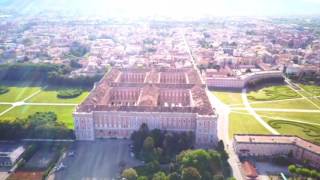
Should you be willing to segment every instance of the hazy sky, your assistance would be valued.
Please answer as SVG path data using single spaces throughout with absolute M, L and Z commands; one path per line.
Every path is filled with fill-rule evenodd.
M 299 15 L 320 14 L 320 0 L 0 0 L 0 6 L 9 7 L 23 12 L 32 13 L 38 13 L 39 11 L 52 10 L 56 10 L 78 12 L 85 14 L 108 15 L 108 14 L 119 15 L 139 16 L 159 14 L 175 17 L 193 16 L 197 16 L 205 14 L 222 16 L 229 15 L 261 16 L 270 15 Z

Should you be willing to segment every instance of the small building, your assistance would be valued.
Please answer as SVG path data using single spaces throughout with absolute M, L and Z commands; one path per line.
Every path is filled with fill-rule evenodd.
M 23 145 L 15 144 L 1 143 L 0 146 L 0 167 L 10 167 L 14 165 L 21 157 L 21 155 L 25 152 L 26 148 Z
M 308 162 L 309 165 L 316 168 L 320 168 L 320 146 L 303 139 L 296 136 L 284 135 L 250 135 L 243 134 L 239 135 L 235 135 L 233 143 L 234 148 L 239 157 L 246 157 L 269 158 L 275 156 L 283 156 L 292 153 L 293 157 L 296 161 L 301 161 Z

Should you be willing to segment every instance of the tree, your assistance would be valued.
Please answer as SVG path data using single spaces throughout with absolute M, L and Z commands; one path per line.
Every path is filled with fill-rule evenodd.
M 152 137 L 148 136 L 144 141 L 143 145 L 143 149 L 148 152 L 152 151 L 154 147 L 154 141 Z
M 136 180 L 138 176 L 137 172 L 132 168 L 128 168 L 130 169 L 126 169 L 123 171 L 121 176 L 129 180 Z
M 232 177 L 230 177 L 226 180 L 236 180 L 236 178 Z
M 79 42 L 76 41 L 72 43 L 70 48 L 70 52 L 73 56 L 80 57 L 84 56 L 89 50 L 89 48 L 88 47 L 84 45 Z
M 152 180 L 169 180 L 165 173 L 161 171 L 158 172 L 153 175 L 153 176 Z
M 295 165 L 289 165 L 288 167 L 288 171 L 292 174 L 296 174 L 297 173 L 297 169 Z
M 153 161 L 146 164 L 146 171 L 150 173 L 151 174 L 155 173 L 155 172 L 159 171 L 160 167 L 159 162 L 157 161 Z
M 306 177 L 310 177 L 311 175 L 311 173 L 309 169 L 307 168 L 301 168 L 301 172 L 300 172 L 302 176 Z
M 213 178 L 213 180 L 224 180 L 224 176 L 220 174 L 216 175 L 214 175 Z
M 313 178 L 317 178 L 318 175 L 316 170 L 311 170 L 310 172 L 310 176 Z
M 148 177 L 144 176 L 140 176 L 136 179 L 139 180 L 148 180 Z
M 164 137 L 164 133 L 160 131 L 162 130 L 158 129 L 153 129 L 152 131 L 151 129 L 151 133 L 150 131 L 151 136 L 154 140 L 155 147 L 159 147 L 163 145 L 162 144 Z
M 145 139 L 148 135 L 149 134 L 149 130 L 147 124 L 143 123 L 140 127 L 138 131 L 134 131 L 131 136 L 131 140 L 133 141 L 134 151 L 135 153 L 139 153 L 141 150 Z
M 172 172 L 174 173 L 170 173 L 168 176 L 169 180 L 181 180 L 181 179 L 180 175 L 176 172 Z
M 202 149 L 199 149 L 195 150 L 189 150 L 181 152 L 177 157 L 177 161 L 181 164 L 182 167 L 194 167 L 201 173 L 199 174 L 203 174 L 206 172 L 210 172 L 214 173 L 220 170 L 221 170 L 221 163 L 220 165 L 221 160 L 220 155 L 218 152 L 210 150 L 208 151 Z
M 182 178 L 180 179 L 185 180 L 200 180 L 201 178 L 201 176 L 197 169 L 193 167 L 186 167 L 188 168 L 183 168 L 182 171 Z
M 223 140 L 220 140 L 217 145 L 217 151 L 220 152 L 224 151 L 224 149 L 225 151 L 224 144 Z

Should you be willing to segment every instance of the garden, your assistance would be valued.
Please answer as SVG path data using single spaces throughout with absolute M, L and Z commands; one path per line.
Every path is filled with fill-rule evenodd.
M 122 177 L 123 177 L 129 180 L 178 179 L 188 179 L 192 180 L 209 179 L 226 179 L 230 177 L 231 170 L 227 161 L 228 156 L 224 149 L 224 145 L 222 141 L 219 142 L 215 151 L 211 149 L 207 150 L 199 149 L 193 150 L 195 137 L 193 132 L 188 132 L 178 133 L 162 131 L 158 129 L 149 130 L 146 124 L 142 124 L 139 130 L 134 132 L 131 137 L 133 144 L 133 152 L 135 153 L 135 157 L 145 162 L 145 164 L 141 166 L 128 168 L 122 171 Z
M 267 87 L 259 90 L 257 91 L 250 91 L 248 95 L 247 95 L 249 100 L 252 101 L 264 101 L 279 100 L 297 98 L 301 97 L 301 96 L 287 86 L 270 86 L 272 87 Z

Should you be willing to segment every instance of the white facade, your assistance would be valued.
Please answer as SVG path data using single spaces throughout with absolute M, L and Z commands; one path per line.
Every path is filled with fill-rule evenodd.
M 221 88 L 230 88 L 239 89 L 243 88 L 249 84 L 250 83 L 256 82 L 261 80 L 275 78 L 282 78 L 282 72 L 280 71 L 260 71 L 262 72 L 257 72 L 244 75 L 240 76 L 228 77 L 207 77 L 206 79 L 207 85 L 208 87 Z

